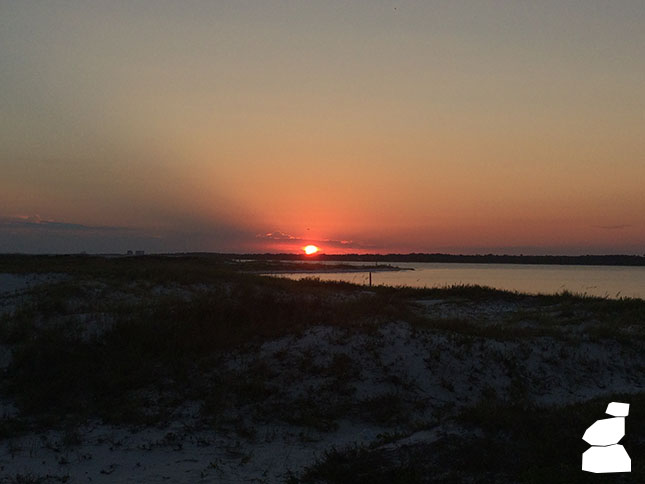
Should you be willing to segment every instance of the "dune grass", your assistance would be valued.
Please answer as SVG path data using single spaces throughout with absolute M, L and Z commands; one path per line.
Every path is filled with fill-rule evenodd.
M 355 291 L 346 291 L 346 287 L 312 281 L 301 283 L 220 272 L 208 274 L 209 285 L 186 292 L 154 293 L 146 267 L 143 272 L 135 271 L 140 279 L 129 280 L 133 272 L 128 270 L 120 285 L 114 281 L 115 273 L 108 271 L 108 289 L 89 286 L 87 272 L 70 281 L 51 284 L 36 290 L 33 298 L 0 319 L 0 343 L 12 346 L 13 358 L 2 380 L 2 392 L 15 401 L 22 414 L 44 418 L 57 415 L 79 418 L 95 416 L 111 421 L 146 421 L 141 411 L 147 406 L 141 390 L 146 389 L 171 393 L 184 398 L 204 383 L 202 376 L 218 369 L 220 353 L 242 346 L 252 346 L 268 339 L 298 332 L 313 325 L 342 325 L 348 327 L 376 324 L 381 321 L 402 316 L 408 311 L 403 302 Z M 162 269 L 154 271 L 159 284 L 181 284 L 186 276 L 176 279 Z M 87 318 L 99 328 L 94 332 L 86 332 Z M 144 281 L 144 290 L 131 285 L 138 280 Z M 229 388 L 208 388 L 224 394 Z M 160 418 L 164 415 L 149 415 L 149 419 Z
M 635 482 L 645 471 L 645 464 L 639 457 L 645 453 L 645 420 L 642 409 L 645 405 L 645 392 L 635 395 L 613 396 L 631 402 L 632 411 L 627 419 L 627 434 L 621 442 L 632 457 L 632 474 L 597 475 L 581 472 L 581 454 L 589 447 L 581 438 L 586 428 L 597 419 L 602 418 L 607 404 L 606 399 L 596 399 L 580 404 L 542 408 L 512 404 L 493 400 L 485 400 L 463 411 L 457 419 L 469 433 L 451 435 L 435 443 L 412 444 L 394 451 L 381 447 L 372 448 L 354 445 L 344 448 L 332 448 L 302 473 L 291 477 L 291 483 L 344 483 L 349 475 L 355 483 L 450 483 L 473 482 L 522 483 L 544 483 Z
M 590 331 L 595 337 L 618 338 L 626 326 L 641 335 L 645 318 L 645 302 L 641 300 L 612 300 L 563 294 L 556 296 L 529 296 L 477 286 L 460 286 L 432 289 L 376 287 L 369 290 L 349 283 L 325 282 L 312 278 L 297 281 L 268 278 L 234 272 L 226 262 L 217 258 L 181 257 L 143 257 L 110 259 L 76 256 L 34 258 L 17 256 L 8 262 L 4 256 L 3 271 L 19 265 L 22 270 L 64 271 L 73 278 L 34 290 L 32 297 L 10 313 L 0 318 L 0 342 L 13 347 L 13 361 L 3 378 L 2 389 L 25 414 L 97 415 L 112 419 L 126 419 L 142 402 L 133 394 L 142 388 L 165 387 L 181 393 L 192 385 L 197 371 L 216 367 L 216 352 L 300 331 L 314 325 L 340 325 L 344 327 L 374 327 L 384 321 L 405 320 L 418 327 L 482 337 L 519 338 L 552 333 L 568 319 L 583 311 L 593 313 L 596 323 Z M 493 300 L 516 301 L 528 299 L 535 308 L 557 304 L 561 315 L 548 317 L 551 324 L 546 324 L 542 313 L 521 316 L 542 318 L 539 329 L 517 327 L 511 320 L 499 325 L 484 326 L 470 320 L 432 318 L 419 314 L 413 302 L 420 299 L 466 300 L 474 303 Z M 86 315 L 91 321 L 103 323 L 98 333 L 88 335 L 78 315 Z M 173 291 L 183 287 L 191 288 L 187 293 Z M 157 287 L 175 289 L 155 293 Z
M 613 300 L 570 294 L 531 296 L 472 285 L 425 289 L 362 286 L 308 278 L 298 281 L 242 273 L 231 263 L 218 257 L 163 257 L 101 258 L 78 256 L 44 257 L 0 256 L 0 272 L 67 273 L 67 279 L 43 285 L 15 298 L 15 307 L 0 317 L 0 344 L 11 349 L 13 359 L 0 378 L 0 394 L 17 405 L 17 415 L 0 417 L 0 434 L 5 437 L 43 428 L 73 429 L 89 419 L 138 426 L 158 425 L 170 419 L 174 409 L 186 401 L 199 401 L 205 422 L 218 425 L 231 407 L 243 409 L 247 415 L 234 421 L 235 429 L 242 438 L 254 439 L 253 419 L 273 418 L 313 432 L 333 432 L 344 417 L 390 429 L 391 436 L 378 444 L 329 449 L 313 466 L 290 477 L 291 482 L 384 482 L 463 482 L 476 476 L 480 482 L 584 482 L 579 469 L 557 467 L 556 462 L 575 462 L 586 445 L 579 439 L 587 425 L 603 416 L 605 400 L 593 400 L 574 405 L 538 408 L 528 399 L 517 359 L 503 362 L 513 380 L 504 399 L 490 391 L 479 402 L 446 415 L 471 433 L 446 436 L 439 444 L 427 443 L 387 450 L 379 444 L 397 441 L 415 402 L 399 391 L 405 382 L 380 395 L 354 397 L 354 383 L 362 374 L 354 354 L 338 353 L 322 364 L 312 356 L 290 360 L 287 348 L 271 358 L 283 358 L 303 376 L 325 380 L 318 394 L 279 401 L 281 389 L 273 387 L 272 367 L 260 361 L 238 371 L 224 370 L 233 352 L 252 353 L 266 341 L 303 332 L 319 325 L 342 329 L 348 334 L 375 335 L 386 322 L 402 321 L 419 334 L 440 335 L 463 347 L 463 359 L 481 341 L 531 343 L 536 337 L 563 338 L 575 345 L 581 341 L 614 342 L 623 350 L 641 349 L 645 335 L 645 301 L 638 299 Z M 424 309 L 423 300 L 443 301 L 459 309 L 511 305 L 514 309 L 485 322 L 469 316 L 441 317 Z M 645 420 L 637 408 L 645 406 L 645 393 L 624 396 L 635 412 L 628 420 L 628 434 L 624 444 L 634 458 L 645 450 Z M 635 458 L 635 470 L 645 471 Z

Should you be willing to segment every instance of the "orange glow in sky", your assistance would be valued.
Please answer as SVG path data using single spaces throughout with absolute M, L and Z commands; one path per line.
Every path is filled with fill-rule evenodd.
M 308 245 L 303 248 L 305 254 L 310 255 L 317 253 L 319 250 L 319 248 L 317 246 L 313 245 Z
M 643 2 L 589 0 L 573 2 L 421 2 L 413 0 L 390 2 L 283 2 L 177 2 L 69 2 L 2 2 L 0 161 L 0 252 L 119 253 L 138 248 L 151 252 L 307 253 L 305 246 L 314 244 L 327 254 L 415 252 L 561 254 L 643 253 L 645 249 L 645 189 L 645 143 L 643 134 L 645 21 Z

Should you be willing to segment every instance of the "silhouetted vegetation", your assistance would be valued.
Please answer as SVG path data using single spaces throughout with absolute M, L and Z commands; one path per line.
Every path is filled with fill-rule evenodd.
M 366 324 L 373 325 L 388 318 L 395 318 L 411 313 L 402 300 L 391 297 L 384 299 L 372 294 L 356 293 L 350 284 L 325 283 L 315 280 L 295 281 L 265 278 L 247 274 L 233 274 L 214 265 L 207 272 L 201 264 L 177 266 L 177 260 L 151 258 L 98 261 L 91 257 L 92 264 L 75 267 L 81 278 L 47 285 L 35 291 L 35 298 L 0 319 L 0 342 L 14 347 L 12 362 L 3 378 L 3 391 L 15 400 L 19 408 L 27 415 L 97 415 L 110 420 L 137 421 L 146 405 L 135 392 L 145 388 L 155 388 L 185 396 L 203 383 L 200 375 L 219 366 L 218 352 L 296 332 L 316 324 L 355 326 Z M 209 280 L 209 285 L 186 294 L 155 294 L 153 282 L 159 284 L 184 284 L 188 279 L 192 284 Z M 100 314 L 97 332 L 88 334 L 84 323 L 77 319 L 78 314 Z M 88 285 L 88 274 L 106 276 L 102 281 L 110 287 Z M 211 391 L 225 394 L 228 389 L 210 387 Z M 54 259 L 52 270 L 62 262 Z M 65 264 L 74 262 L 63 259 Z
M 403 262 L 414 263 L 456 263 L 487 264 L 525 264 L 548 265 L 581 265 L 624 266 L 645 266 L 645 256 L 633 255 L 587 255 L 575 256 L 553 255 L 507 255 L 485 254 L 474 255 L 429 253 L 412 253 L 407 254 L 317 254 L 313 255 L 291 254 L 227 254 L 233 258 L 243 258 L 249 260 L 305 260 L 358 262 L 399 263 Z
M 634 410 L 628 418 L 629 430 L 621 442 L 632 455 L 632 474 L 592 475 L 580 471 L 581 454 L 589 447 L 581 438 L 586 428 L 603 415 L 607 402 L 603 400 L 594 400 L 581 404 L 543 408 L 515 405 L 488 399 L 462 412 L 456 419 L 469 429 L 469 434 L 456 434 L 432 443 L 415 443 L 393 449 L 374 449 L 356 446 L 328 451 L 318 461 L 299 476 L 292 476 L 290 483 L 343 483 L 349 481 L 359 483 L 458 483 L 462 482 L 543 483 L 636 482 L 633 477 L 645 472 L 645 462 L 635 457 L 645 454 L 645 420 L 642 409 L 645 404 L 645 392 L 637 395 L 623 396 L 625 401 L 630 401 Z
M 0 436 L 9 437 L 40 429 L 59 428 L 66 443 L 80 440 L 74 429 L 95 418 L 110 425 L 153 426 L 171 422 L 176 409 L 187 402 L 196 402 L 202 425 L 231 432 L 239 439 L 255 441 L 257 423 L 276 422 L 298 428 L 303 442 L 336 431 L 348 420 L 385 429 L 373 441 L 359 445 L 328 448 L 315 464 L 290 476 L 289 482 L 495 482 L 588 482 L 589 476 L 579 471 L 580 453 L 587 448 L 580 438 L 585 428 L 602 415 L 607 401 L 590 398 L 574 405 L 537 406 L 536 399 L 562 370 L 588 377 L 604 365 L 587 350 L 610 345 L 609 355 L 620 356 L 621 367 L 608 366 L 607 382 L 623 371 L 628 382 L 642 374 L 642 343 L 645 338 L 645 301 L 641 299 L 613 299 L 563 294 L 534 296 L 477 286 L 462 285 L 443 288 L 371 287 L 308 278 L 298 281 L 247 274 L 248 264 L 213 255 L 103 257 L 89 256 L 0 256 L 0 272 L 59 274 L 65 276 L 24 291 L 4 295 L 0 324 L 0 348 L 10 348 L 12 358 L 0 377 L 0 395 L 15 406 L 17 412 L 0 417 Z M 632 406 L 625 445 L 634 460 L 634 472 L 645 472 L 636 457 L 645 450 L 645 420 L 638 408 L 645 405 L 643 392 L 623 396 Z M 418 361 L 413 371 L 432 383 L 421 389 L 417 381 L 397 369 L 416 343 Z M 417 432 L 430 432 L 445 422 L 458 429 L 435 440 L 399 444 Z M 360 392 L 368 368 L 378 392 Z M 401 331 L 391 339 L 384 327 Z M 312 345 L 291 346 L 309 337 Z M 491 381 L 481 376 L 486 370 L 493 371 Z M 261 349 L 280 340 L 270 351 Z M 461 383 L 450 377 L 458 371 Z M 529 360 L 540 367 L 533 372 Z M 457 395 L 472 397 L 467 403 Z

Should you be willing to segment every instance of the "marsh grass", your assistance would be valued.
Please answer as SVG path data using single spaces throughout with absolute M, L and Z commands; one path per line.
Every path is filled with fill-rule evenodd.
M 493 469 L 499 472 L 506 470 L 521 482 L 588 482 L 594 477 L 580 471 L 581 454 L 589 447 L 581 438 L 586 428 L 596 420 L 608 417 L 604 413 L 608 402 L 612 399 L 631 402 L 630 415 L 627 419 L 627 434 L 621 442 L 632 456 L 635 472 L 644 466 L 636 457 L 645 451 L 645 421 L 642 410 L 645 394 L 634 395 L 614 395 L 610 397 L 561 407 L 538 408 L 527 404 L 521 405 L 491 400 L 484 400 L 463 412 L 459 418 L 462 423 L 482 430 L 484 435 L 474 440 L 475 455 L 483 459 L 457 459 L 457 463 L 465 469 L 471 467 L 471 471 Z M 624 476 L 610 476 L 617 482 L 632 482 Z
M 142 393 L 164 391 L 184 395 L 195 393 L 202 386 L 212 393 L 235 396 L 238 401 L 254 401 L 267 396 L 266 386 L 258 372 L 253 379 L 232 382 L 227 380 L 205 381 L 205 376 L 218 369 L 218 354 L 240 347 L 250 347 L 271 338 L 299 332 L 313 325 L 332 325 L 348 327 L 372 326 L 407 311 L 403 301 L 383 300 L 372 294 L 350 292 L 312 280 L 299 285 L 294 281 L 270 281 L 256 276 L 243 275 L 191 292 L 189 296 L 160 294 L 149 291 L 136 302 L 96 301 L 85 288 L 84 277 L 76 285 L 70 281 L 37 290 L 34 301 L 3 317 L 0 323 L 0 342 L 13 348 L 12 361 L 3 378 L 2 391 L 15 401 L 22 414 L 47 419 L 47 415 L 65 415 L 71 419 L 98 416 L 107 421 L 145 423 L 164 416 L 162 411 L 152 415 Z M 95 334 L 86 334 L 76 314 L 97 311 L 110 316 L 111 323 Z M 339 354 L 324 371 L 330 376 L 351 370 L 348 358 Z M 218 408 L 211 397 L 205 408 Z
M 531 296 L 476 286 L 425 289 L 360 286 L 308 278 L 298 281 L 238 273 L 235 265 L 216 257 L 141 257 L 112 259 L 75 256 L 37 258 L 0 256 L 0 271 L 66 273 L 70 278 L 34 289 L 22 304 L 0 318 L 0 343 L 12 349 L 12 362 L 2 375 L 0 386 L 3 395 L 16 403 L 20 416 L 0 419 L 0 433 L 15 436 L 36 426 L 74 428 L 90 417 L 117 424 L 152 425 L 165 422 L 180 403 L 191 399 L 201 402 L 201 416 L 216 424 L 231 424 L 251 439 L 249 420 L 276 419 L 321 433 L 335 429 L 340 419 L 351 417 L 367 423 L 392 427 L 407 425 L 415 403 L 407 397 L 405 385 L 395 385 L 396 392 L 356 401 L 354 382 L 362 374 L 355 355 L 337 353 L 325 364 L 305 356 L 293 366 L 304 376 L 324 379 L 317 393 L 288 398 L 273 386 L 272 366 L 258 364 L 238 373 L 224 370 L 227 355 L 234 351 L 252 351 L 269 339 L 301 333 L 314 326 L 324 325 L 342 329 L 349 335 L 356 333 L 375 335 L 384 322 L 405 321 L 415 330 L 454 336 L 462 345 L 461 357 L 467 358 L 474 345 L 483 339 L 530 342 L 535 336 L 551 336 L 578 341 L 581 335 L 568 332 L 585 323 L 585 337 L 593 341 L 614 340 L 631 347 L 642 345 L 645 326 L 645 301 L 633 299 L 613 300 L 575 295 Z M 356 482 L 412 482 L 429 469 L 442 469 L 437 482 L 459 482 L 461 474 L 451 474 L 453 468 L 485 473 L 487 461 L 499 476 L 508 461 L 513 473 L 528 482 L 540 482 L 541 468 L 530 455 L 533 450 L 544 459 L 555 457 L 536 448 L 547 441 L 555 445 L 538 425 L 542 418 L 554 428 L 561 424 L 560 436 L 581 434 L 572 421 L 563 421 L 557 412 L 585 412 L 586 406 L 552 410 L 531 408 L 527 398 L 527 384 L 514 359 L 501 362 L 511 381 L 508 398 L 501 400 L 491 390 L 480 404 L 461 414 L 462 424 L 473 426 L 483 422 L 484 440 L 454 437 L 445 448 L 419 448 L 401 456 L 381 455 L 378 448 L 330 451 L 320 464 L 301 476 L 305 483 L 326 475 L 330 482 L 342 482 L 353 469 Z M 489 324 L 473 318 L 442 318 L 422 313 L 415 302 L 426 298 L 478 305 L 513 303 L 520 308 Z M 507 436 L 532 436 L 521 455 L 529 468 L 518 470 L 505 449 L 514 443 Z M 476 459 L 462 463 L 447 451 L 454 446 L 455 452 L 472 452 Z M 430 452 L 437 456 L 419 468 L 413 462 Z M 500 420 L 502 434 L 486 428 L 486 422 Z M 245 410 L 245 419 L 231 414 L 231 407 Z M 88 323 L 99 323 L 95 332 L 86 331 Z M 290 362 L 288 349 L 278 357 Z M 431 361 L 439 361 L 443 355 L 436 353 Z M 585 413 L 583 425 L 590 425 Z
M 548 329 L 540 328 L 513 327 L 500 324 L 485 324 L 465 318 L 446 318 L 424 317 L 412 320 L 413 327 L 417 329 L 428 329 L 450 334 L 449 333 L 479 338 L 483 337 L 501 340 L 515 340 L 519 338 L 526 338 L 539 335 L 549 334 Z M 551 334 L 556 334 L 552 330 Z
M 33 299 L 0 320 L 0 342 L 13 347 L 13 360 L 3 379 L 3 391 L 15 400 L 23 414 L 45 417 L 49 415 L 100 416 L 106 420 L 143 422 L 163 418 L 164 412 L 149 415 L 140 389 L 189 394 L 204 383 L 202 375 L 218 368 L 217 353 L 241 346 L 257 344 L 267 339 L 299 332 L 314 325 L 334 325 L 361 331 L 377 328 L 380 322 L 405 320 L 420 328 L 469 336 L 513 340 L 559 331 L 558 321 L 575 318 L 582 307 L 604 320 L 591 329 L 598 338 L 615 337 L 626 323 L 642 329 L 643 301 L 613 301 L 594 298 L 577 298 L 572 295 L 536 297 L 538 304 L 557 305 L 565 317 L 539 312 L 539 329 L 518 327 L 506 320 L 506 324 L 484 325 L 468 319 L 441 319 L 419 316 L 409 301 L 420 297 L 469 298 L 474 301 L 486 301 L 489 297 L 524 301 L 527 296 L 484 288 L 460 286 L 441 290 L 379 287 L 370 292 L 346 283 L 329 283 L 314 279 L 295 281 L 229 273 L 216 270 L 206 278 L 212 285 L 190 293 L 190 297 L 153 293 L 154 280 L 169 284 L 182 284 L 183 278 L 175 279 L 178 261 L 162 262 L 130 259 L 134 267 L 121 273 L 119 280 L 102 260 L 92 269 L 108 276 L 103 286 L 87 282 L 89 268 L 85 267 L 78 279 L 51 284 L 35 291 Z M 234 382 L 216 379 L 208 388 L 211 394 L 234 395 L 242 402 L 262 398 L 267 391 L 264 381 Z M 108 314 L 113 322 L 102 332 L 87 338 L 74 314 L 93 312 Z M 355 377 L 356 371 L 347 355 L 337 355 L 329 367 L 316 369 L 322 375 L 344 381 L 349 372 Z M 135 285 L 137 299 L 128 303 L 109 297 L 110 291 L 127 294 L 132 288 L 132 274 L 145 278 L 144 288 Z M 202 280 L 203 273 L 188 262 L 186 271 L 197 270 L 190 282 Z M 216 397 L 208 397 L 204 408 L 219 409 Z
M 372 450 L 363 446 L 355 445 L 339 449 L 334 447 L 326 451 L 316 464 L 310 467 L 300 476 L 292 475 L 285 480 L 286 484 L 309 483 L 327 483 L 331 484 L 351 482 L 362 484 L 403 484 L 425 482 L 430 482 L 427 475 L 422 467 L 413 464 L 412 460 L 405 457 L 397 461 L 392 460 L 382 452 Z
M 449 435 L 435 443 L 422 443 L 386 449 L 380 446 L 385 443 L 390 444 L 406 434 L 392 434 L 386 439 L 381 438 L 371 446 L 352 446 L 340 449 L 333 448 L 322 455 L 317 462 L 298 475 L 293 475 L 286 481 L 307 483 L 322 482 L 330 483 L 355 482 L 399 482 L 404 483 L 431 482 L 450 483 L 467 482 L 544 483 L 635 482 L 634 477 L 645 470 L 645 466 L 639 456 L 645 452 L 645 420 L 642 409 L 645 405 L 645 394 L 612 397 L 632 402 L 626 435 L 621 442 L 632 457 L 632 474 L 604 476 L 591 475 L 580 471 L 581 454 L 589 447 L 581 438 L 586 428 L 596 420 L 602 418 L 607 404 L 607 398 L 571 405 L 545 408 L 514 404 L 490 398 L 464 410 L 457 418 L 457 422 L 471 430 L 462 434 Z

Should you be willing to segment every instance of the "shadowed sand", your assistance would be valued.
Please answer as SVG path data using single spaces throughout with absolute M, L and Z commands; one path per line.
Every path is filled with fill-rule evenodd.
M 342 482 L 352 478 L 358 482 L 389 482 L 404 475 L 407 482 L 459 482 L 477 478 L 495 482 L 516 482 L 527 477 L 538 483 L 557 472 L 564 482 L 583 482 L 579 449 L 583 432 L 613 400 L 645 404 L 642 374 L 645 302 L 641 300 L 610 300 L 569 296 L 529 296 L 469 286 L 428 290 L 376 288 L 311 280 L 297 281 L 260 277 L 202 260 L 131 259 L 106 261 L 89 259 L 63 266 L 40 260 L 41 273 L 0 275 L 2 378 L 2 449 L 0 463 L 9 482 L 245 482 Z M 643 418 L 634 411 L 627 434 L 643 431 Z M 631 439 L 625 445 L 631 455 L 641 455 L 644 442 Z

